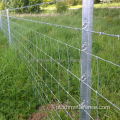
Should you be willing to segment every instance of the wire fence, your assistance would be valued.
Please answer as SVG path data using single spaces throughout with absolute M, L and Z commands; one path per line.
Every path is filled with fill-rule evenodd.
M 44 24 L 42 25 L 57 27 L 63 29 L 79 31 L 84 31 L 87 33 L 92 33 L 100 35 L 105 35 L 107 36 L 120 38 L 120 35 L 110 34 L 103 32 L 86 30 L 84 25 L 80 28 L 73 27 L 45 22 L 32 20 L 26 18 L 11 16 L 9 16 L 9 11 L 15 10 L 20 8 L 14 8 L 16 9 L 5 10 L 0 12 L 0 26 L 2 30 L 7 38 L 10 45 L 14 45 L 19 52 L 21 57 L 27 66 L 27 68 L 29 75 L 29 79 L 31 80 L 33 87 L 33 92 L 38 100 L 40 105 L 40 113 L 46 113 L 46 116 L 44 116 L 44 119 L 76 119 L 76 120 L 81 119 L 81 110 L 83 110 L 89 118 L 94 120 L 105 119 L 107 114 L 111 116 L 115 115 L 119 117 L 120 107 L 120 99 L 119 84 L 120 79 L 119 75 L 120 69 L 120 65 L 100 57 L 86 51 L 85 46 L 81 49 L 73 45 L 68 44 L 63 41 L 58 40 L 51 37 L 47 35 L 21 25 L 19 22 L 14 22 L 16 19 L 23 22 L 26 21 L 30 22 L 30 24 Z M 92 77 L 91 85 L 87 84 L 85 75 L 81 76 L 81 58 L 82 53 L 86 54 L 92 57 Z M 81 101 L 81 83 L 91 90 L 91 106 L 86 106 L 85 103 L 87 101 Z M 88 111 L 88 109 L 91 109 L 91 115 Z M 26 6 L 22 8 L 27 8 L 31 6 Z M 62 112 L 63 112 L 66 118 L 64 118 Z M 118 52 L 120 49 L 118 47 Z M 110 98 L 113 97 L 113 99 Z M 33 6 L 37 5 L 32 5 Z

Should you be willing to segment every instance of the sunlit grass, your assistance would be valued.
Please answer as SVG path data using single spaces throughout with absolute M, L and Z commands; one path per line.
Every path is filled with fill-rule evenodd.
M 104 4 L 94 4 L 95 9 L 96 8 L 107 7 L 120 7 L 120 3 L 109 3 L 111 4 L 107 3 L 102 3 Z
M 120 7 L 120 3 L 109 3 L 111 4 L 107 3 L 102 3 L 104 4 L 94 4 L 94 7 L 97 8 L 103 8 L 106 7 L 104 8 L 111 7 Z M 48 7 L 41 7 L 41 9 L 48 10 L 55 10 L 56 8 L 55 4 L 51 5 L 46 6 Z M 82 8 L 82 5 L 77 5 L 73 6 L 69 5 L 69 8 L 73 9 L 76 8 L 77 9 L 78 8 Z

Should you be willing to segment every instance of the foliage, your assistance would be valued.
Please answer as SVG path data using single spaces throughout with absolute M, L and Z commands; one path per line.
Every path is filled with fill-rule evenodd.
M 82 0 L 67 0 L 67 3 L 73 6 L 81 4 L 79 5 L 82 5 Z
M 68 9 L 67 3 L 63 1 L 59 1 L 61 2 L 57 2 L 56 6 L 57 10 L 58 13 L 62 13 Z
M 100 0 L 94 0 L 94 4 L 100 3 Z
M 43 1 L 39 0 L 10 0 L 6 1 L 1 1 L 1 3 L 0 7 L 1 5 L 0 9 L 3 10 L 9 8 L 17 8 L 26 6 L 31 5 L 38 4 L 36 3 L 40 3 Z M 39 12 L 40 9 L 39 6 L 36 6 L 28 8 L 28 11 L 26 12 L 35 12 L 33 11 L 38 12 Z M 27 10 L 25 9 L 21 9 L 19 10 L 14 11 L 16 12 L 23 12 Z
M 9 6 L 9 2 L 6 2 L 6 4 L 3 0 L 1 3 L 0 1 L 0 10 L 4 10 L 8 8 Z
M 50 4 L 47 3 L 40 6 L 43 7 L 43 8 L 48 6 Z M 50 2 L 50 0 L 42 0 L 42 2 Z
M 0 62 L 2 62 L 2 64 L 0 67 L 0 89 L 1 87 L 0 95 L 0 99 L 3 101 L 0 101 L 0 120 L 5 120 L 5 118 L 8 120 L 15 120 L 28 117 L 30 113 L 34 112 L 36 110 L 30 109 L 29 104 L 31 104 L 31 108 L 37 106 L 38 103 L 34 97 L 34 95 L 30 94 L 33 92 L 31 83 L 28 79 L 28 74 L 26 65 L 25 65 L 20 56 L 17 50 L 15 54 L 14 53 L 15 51 L 11 45 L 11 48 L 8 48 L 7 39 L 4 37 L 2 32 L 0 30 L 0 37 L 1 35 L 0 44 Z M 35 103 L 33 107 L 31 103 Z M 31 98 L 27 98 L 28 95 Z M 10 59 L 7 58 L 9 57 Z M 5 82 L 2 82 L 3 81 Z
M 77 5 L 81 3 L 82 5 L 82 0 L 78 1 L 79 0 L 72 0 L 71 3 L 73 6 Z
M 1 113 L 0 114 L 0 120 L 6 120 L 5 116 Z
M 37 6 L 28 8 L 28 12 L 34 12 L 38 13 L 40 9 L 38 5 Z M 41 3 L 43 1 L 39 0 L 29 0 L 29 5 L 35 5 L 33 4 Z
M 73 6 L 78 5 L 82 5 L 82 1 L 84 0 L 67 0 L 67 3 Z M 95 4 L 100 3 L 100 0 L 94 0 L 94 2 Z

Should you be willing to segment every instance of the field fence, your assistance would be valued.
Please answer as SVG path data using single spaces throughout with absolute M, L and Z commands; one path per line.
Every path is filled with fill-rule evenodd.
M 83 28 L 79 28 L 62 25 L 55 24 L 44 22 L 32 20 L 22 17 L 9 16 L 9 12 L 18 9 L 22 9 L 20 8 L 13 9 L 0 11 L 0 25 L 1 29 L 4 33 L 8 40 L 9 44 L 15 46 L 15 49 L 18 50 L 22 60 L 24 61 L 27 66 L 28 74 L 29 74 L 29 78 L 33 86 L 33 92 L 40 105 L 39 109 L 41 113 L 46 113 L 45 119 L 71 119 L 90 120 L 88 119 L 98 120 L 105 119 L 107 115 L 110 116 L 119 116 L 120 108 L 120 92 L 119 88 L 120 74 L 120 64 L 116 63 L 110 61 L 95 55 L 85 50 L 88 48 L 85 45 L 80 48 L 73 45 L 68 44 L 63 41 L 60 41 L 51 37 L 47 35 L 34 30 L 22 25 L 17 22 L 14 22 L 14 20 L 27 21 L 31 24 L 42 24 L 48 26 L 52 26 L 63 29 L 70 30 L 74 30 L 84 32 L 87 34 L 90 33 L 97 34 L 99 38 L 99 36 L 104 35 L 117 38 L 119 41 L 120 35 L 110 34 L 103 32 L 88 30 L 86 30 L 83 23 Z M 92 57 L 92 68 L 91 77 L 91 81 L 86 82 L 86 74 L 81 75 L 81 69 L 83 65 L 81 61 L 89 62 L 91 60 L 86 60 L 81 57 L 83 52 L 88 58 Z M 81 96 L 85 97 L 90 95 L 89 99 L 81 99 Z M 82 114 L 85 114 L 86 118 L 82 118 Z M 116 50 L 120 51 L 119 45 Z M 26 6 L 22 8 L 27 8 L 32 6 Z M 88 92 L 87 94 L 85 90 L 87 88 Z M 63 112 L 66 118 L 63 118 Z

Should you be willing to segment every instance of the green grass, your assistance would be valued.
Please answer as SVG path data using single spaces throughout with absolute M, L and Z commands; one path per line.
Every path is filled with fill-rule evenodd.
M 105 4 L 94 4 L 94 7 L 97 8 L 101 8 L 114 7 L 120 7 L 120 3 L 109 3 L 111 4 L 107 3 L 103 3 Z M 56 9 L 56 8 L 55 4 L 51 4 L 53 5 L 49 5 L 46 7 L 41 7 L 41 9 L 47 10 L 52 9 L 52 10 Z M 69 5 L 69 8 L 82 8 L 82 5 L 77 5 L 73 6 Z
M 94 4 L 95 9 L 96 8 L 99 8 L 106 7 L 104 8 L 109 7 L 120 7 L 120 3 L 109 3 L 111 4 L 107 3 L 103 3 L 105 4 Z
M 5 116 L 3 116 L 0 112 L 0 120 L 6 120 Z
M 18 51 L 13 48 L 13 46 L 8 46 L 7 42 L 1 31 L 0 32 L 1 39 L 0 42 L 0 47 L 1 45 L 0 54 L 0 64 L 1 62 L 0 71 L 0 89 L 1 87 L 0 96 L 0 100 L 1 98 L 0 105 L 0 113 L 1 113 L 7 118 L 5 119 L 15 120 L 21 117 L 21 118 L 25 118 L 22 116 L 28 117 L 31 113 L 36 111 L 37 110 L 33 109 L 30 110 L 28 105 L 31 104 L 31 108 L 32 106 L 34 108 L 32 103 L 34 103 L 37 105 L 38 103 L 34 97 L 33 97 L 34 95 L 32 94 L 33 90 L 32 91 L 32 86 L 31 82 L 29 82 L 28 78 L 28 74 L 26 70 L 27 69 L 26 66 L 23 61 L 19 55 Z
M 73 46 L 77 48 L 81 48 L 81 31 L 77 31 L 65 28 L 51 26 L 49 25 L 35 23 L 14 19 L 9 19 L 12 21 L 33 30 L 29 30 L 22 27 L 11 22 L 11 37 L 14 42 L 17 46 L 13 45 L 9 46 L 6 39 L 0 30 L 0 36 L 2 36 L 0 39 L 0 61 L 1 65 L 0 70 L 0 85 L 1 91 L 0 100 L 0 112 L 7 118 L 5 119 L 16 120 L 19 116 L 19 119 L 27 119 L 34 112 L 38 112 L 38 107 L 47 106 L 49 102 L 52 102 L 58 104 L 57 99 L 54 97 L 60 98 L 60 103 L 67 105 L 67 95 L 64 90 L 68 91 L 68 75 L 69 77 L 69 92 L 80 104 L 80 90 L 79 88 L 80 84 L 79 80 L 72 75 L 67 73 L 66 69 L 68 68 L 68 57 L 67 50 L 69 54 L 69 60 L 76 59 L 78 62 L 70 61 L 69 66 L 69 70 L 75 75 L 80 78 L 80 55 L 79 51 L 71 47 L 65 45 L 45 36 L 48 36 L 55 39 Z M 120 68 L 114 66 L 109 63 L 99 60 L 99 81 L 100 79 L 99 88 L 99 93 L 115 104 L 120 108 L 120 86 L 119 88 L 120 81 Z M 120 42 L 117 38 L 105 35 L 93 34 L 93 54 L 120 65 Z M 94 9 L 94 14 L 93 31 L 104 31 L 107 33 L 119 35 L 120 31 L 120 9 L 109 9 Z M 81 9 L 77 10 L 73 10 L 69 11 L 63 14 L 54 13 L 44 14 L 39 14 L 35 15 L 21 14 L 15 16 L 17 16 L 29 19 L 62 25 L 81 28 L 82 20 L 81 22 L 82 14 L 82 10 Z M 110 106 L 110 110 L 99 110 L 99 118 L 102 120 L 109 120 L 113 119 L 116 120 L 120 118 L 119 111 L 102 98 L 99 95 L 98 99 L 99 105 Z M 97 62 L 96 58 L 92 57 L 92 86 L 96 91 L 98 88 L 98 83 Z M 52 61 L 52 67 L 51 64 L 51 59 L 43 53 L 45 52 L 50 56 L 57 60 L 58 60 L 60 54 L 60 60 L 65 60 L 61 64 L 66 68 L 63 68 L 56 63 Z M 76 118 L 74 119 L 78 119 L 79 115 L 79 110 L 70 110 L 70 114 Z M 91 104 L 96 107 L 96 93 L 92 91 L 92 95 Z M 69 101 L 69 105 L 75 106 L 77 105 L 73 99 L 68 95 Z M 63 110 L 61 110 L 60 114 L 63 119 L 67 119 L 67 116 Z M 96 119 L 97 111 L 95 110 L 91 110 L 91 116 Z M 52 113 L 57 120 L 58 117 L 56 112 L 46 110 L 48 114 Z M 31 44 L 27 39 L 28 39 L 38 47 L 43 50 L 41 51 Z M 63 89 L 58 85 L 55 79 L 58 81 L 60 80 L 60 84 L 65 88 Z M 41 58 L 43 60 L 48 59 L 48 62 L 41 62 Z M 49 88 L 53 91 L 54 95 L 52 95 L 48 88 Z M 45 35 L 41 35 L 33 31 L 36 31 Z M 50 74 L 53 74 L 54 78 L 51 78 Z M 51 100 L 49 101 L 47 100 L 46 95 Z M 26 47 L 29 52 L 28 52 L 23 48 Z M 39 65 L 35 59 L 39 60 Z M 44 68 L 46 68 L 49 73 L 46 72 Z M 40 86 L 36 83 L 36 79 L 40 85 Z M 48 86 L 47 88 L 44 83 L 44 81 Z M 22 56 L 24 55 L 27 59 L 27 60 Z M 13 27 L 17 32 L 12 29 Z M 22 51 L 23 55 L 19 52 Z M 43 82 L 41 79 L 42 76 Z M 25 45 L 24 47 L 21 45 Z M 42 64 L 42 68 L 40 64 Z M 16 33 L 19 32 L 20 34 Z M 23 35 L 24 37 L 20 36 Z M 32 65 L 34 68 L 33 70 Z M 39 95 L 38 90 L 40 93 Z M 43 90 L 45 93 L 44 95 Z M 45 113 L 44 111 L 41 112 Z M 49 118 L 52 119 L 52 117 Z

